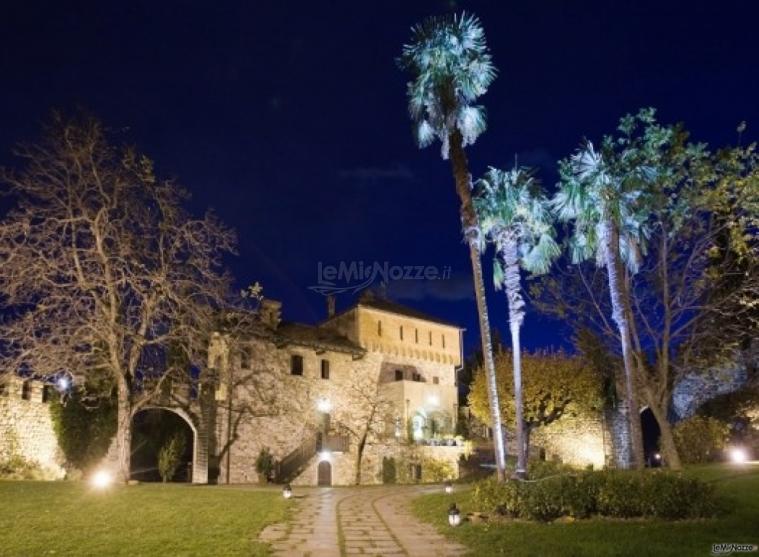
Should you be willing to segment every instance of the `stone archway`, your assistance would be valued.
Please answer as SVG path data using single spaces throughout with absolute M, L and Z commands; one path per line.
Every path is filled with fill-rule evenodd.
M 182 408 L 165 406 L 149 406 L 142 409 L 132 417 L 134 427 L 135 421 L 141 414 L 149 412 L 164 412 L 175 416 L 186 425 L 190 432 L 189 436 L 192 440 L 191 459 L 191 476 L 187 479 L 193 483 L 208 483 L 208 451 L 205 436 L 199 435 L 198 421 Z
M 662 466 L 660 449 L 659 444 L 661 433 L 660 427 L 653 413 L 648 406 L 640 407 L 641 432 L 643 441 L 644 457 L 647 466 L 652 467 Z

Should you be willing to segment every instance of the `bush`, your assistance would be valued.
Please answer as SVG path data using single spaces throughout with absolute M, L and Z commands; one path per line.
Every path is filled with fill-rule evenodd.
M 683 463 L 701 463 L 716 460 L 721 454 L 729 437 L 729 427 L 727 423 L 711 417 L 695 416 L 677 423 L 673 429 L 676 446 Z
M 50 479 L 46 473 L 42 469 L 37 462 L 24 459 L 23 457 L 14 454 L 0 462 L 0 479 L 11 480 L 46 480 Z
M 259 475 L 259 479 L 262 479 L 267 482 L 272 475 L 274 467 L 274 458 L 268 447 L 263 447 L 260 451 L 256 459 L 255 465 L 256 471 Z
M 602 472 L 585 471 L 576 474 L 553 476 L 525 482 L 513 480 L 498 484 L 493 478 L 477 483 L 473 492 L 473 501 L 485 512 L 495 512 L 511 517 L 542 521 L 551 521 L 564 515 L 579 519 L 597 515 L 620 518 L 651 517 L 666 519 L 679 519 L 712 516 L 717 512 L 717 506 L 712 486 L 701 481 L 666 472 L 650 471 L 637 472 L 608 471 Z
M 164 483 L 170 481 L 174 476 L 181 463 L 185 448 L 185 437 L 180 433 L 176 433 L 160 448 L 158 455 L 158 465 L 159 473 Z

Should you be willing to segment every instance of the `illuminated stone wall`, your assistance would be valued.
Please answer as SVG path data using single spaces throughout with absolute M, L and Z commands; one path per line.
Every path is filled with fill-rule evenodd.
M 57 443 L 47 402 L 43 402 L 43 385 L 35 381 L 29 382 L 28 399 L 22 398 L 23 381 L 14 377 L 8 378 L 0 397 L 0 462 L 14 456 L 19 456 L 28 461 L 36 462 L 50 479 L 62 478 L 65 472 L 62 466 L 63 459 Z

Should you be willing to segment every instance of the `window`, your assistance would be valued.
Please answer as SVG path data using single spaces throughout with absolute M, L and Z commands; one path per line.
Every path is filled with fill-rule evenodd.
M 323 359 L 321 361 L 321 378 L 327 380 L 330 378 L 330 364 L 329 360 Z
M 44 385 L 42 391 L 42 397 L 41 399 L 43 403 L 45 403 L 49 402 L 50 396 L 50 388 L 52 388 L 48 385 Z
M 445 334 L 441 335 L 442 347 L 444 348 L 446 347 L 445 338 Z
M 400 340 L 403 340 L 404 336 L 403 335 L 403 326 L 400 326 L 400 330 L 399 328 L 400 334 Z
M 419 339 L 419 334 L 418 329 L 415 329 L 415 341 L 418 345 Z
M 22 385 L 22 391 L 21 398 L 24 400 L 30 400 L 31 396 L 31 382 L 29 381 L 24 381 Z
M 8 393 L 6 384 L 2 382 L 0 382 L 0 396 L 6 396 Z
M 251 364 L 252 356 L 250 347 L 245 347 L 241 350 L 240 357 L 240 365 L 241 369 L 251 369 Z
M 433 384 L 438 385 L 439 383 L 439 377 L 437 376 L 433 376 Z
M 300 355 L 291 355 L 291 374 L 301 376 L 303 375 L 303 357 Z
M 378 336 L 382 336 L 382 325 L 381 321 L 378 321 L 377 324 L 377 332 Z
M 432 346 L 432 333 L 430 330 L 429 335 L 429 345 Z
M 419 373 L 415 372 L 412 375 L 412 380 L 416 382 L 421 382 L 422 380 L 421 376 Z
M 400 381 L 403 380 L 404 376 L 403 371 L 401 370 L 395 370 L 395 379 L 396 381 Z

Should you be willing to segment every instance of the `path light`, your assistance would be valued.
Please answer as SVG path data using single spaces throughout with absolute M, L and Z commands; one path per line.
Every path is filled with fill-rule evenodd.
M 657 452 L 657 453 L 654 454 L 653 457 L 656 461 L 660 461 L 661 459 L 661 454 Z
M 290 485 L 286 484 L 283 488 L 282 494 L 285 499 L 290 499 L 292 496 L 292 489 Z
M 92 477 L 90 481 L 92 486 L 98 489 L 105 489 L 112 483 L 113 479 L 110 473 L 104 470 L 98 470 Z
M 444 485 L 444 489 L 446 494 L 451 494 L 453 491 L 453 485 L 451 481 L 447 481 Z
M 730 450 L 729 454 L 731 462 L 738 464 L 743 464 L 748 460 L 746 452 L 743 448 L 735 447 Z
M 448 520 L 451 527 L 457 527 L 461 522 L 461 516 L 460 512 L 455 503 L 452 503 L 449 508 L 448 515 Z

